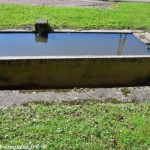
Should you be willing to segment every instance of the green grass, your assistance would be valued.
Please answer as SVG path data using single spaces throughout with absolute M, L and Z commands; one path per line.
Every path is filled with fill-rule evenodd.
M 110 5 L 107 9 L 93 8 L 74 8 L 56 7 L 52 7 L 44 6 L 46 7 L 38 6 L 32 6 L 10 5 L 0 5 L 0 29 L 17 27 L 24 26 L 32 25 L 33 26 L 36 19 L 39 18 L 48 18 L 49 21 L 51 25 L 55 28 L 59 28 L 82 29 L 137 29 L 150 30 L 150 4 L 148 3 L 145 4 L 141 3 L 117 3 Z
M 130 149 L 141 150 L 148 150 L 150 147 L 150 103 L 140 104 L 105 104 L 93 102 L 88 102 L 84 104 L 73 105 L 63 104 L 53 104 L 49 105 L 37 104 L 30 104 L 25 106 L 15 107 L 0 110 L 0 145 L 5 146 L 26 145 L 26 146 L 39 144 L 40 145 L 45 144 L 48 150 L 64 150 L 74 150 L 90 150 L 121 149 L 126 150 Z

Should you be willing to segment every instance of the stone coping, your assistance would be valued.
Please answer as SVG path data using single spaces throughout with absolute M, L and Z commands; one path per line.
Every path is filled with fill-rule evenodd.
M 53 31 L 57 33 L 58 32 L 78 32 L 76 33 L 80 32 L 78 33 L 82 32 L 80 33 L 85 32 L 89 32 L 87 33 L 92 32 L 93 32 L 100 33 L 98 32 L 107 33 L 130 33 L 139 32 L 143 32 L 139 30 L 132 31 L 134 30 L 125 30 L 127 29 L 123 30 L 78 30 L 64 29 L 56 29 Z M 12 33 L 10 32 L 15 33 L 34 33 L 34 31 L 22 29 L 3 29 L 5 30 L 0 30 L 0 33 Z
M 140 58 L 138 59 L 143 58 L 150 58 L 150 56 L 148 55 L 132 55 L 116 56 L 110 56 L 112 55 L 104 56 L 94 56 L 90 55 L 92 56 L 8 56 L 8 57 L 6 56 L 2 57 L 1 55 L 0 60 L 25 60 L 29 59 L 27 60 L 42 59 L 40 60 L 49 59 L 57 59 L 55 60 L 64 59 L 64 60 L 67 59 L 65 60 L 70 59 L 70 60 L 73 59 L 113 59 L 111 58 L 118 59 L 122 58 L 125 59 L 129 59 Z
M 141 33 L 143 32 L 139 33 L 133 33 L 133 35 L 143 42 L 147 44 L 150 44 L 150 33 L 144 32 L 146 33 Z

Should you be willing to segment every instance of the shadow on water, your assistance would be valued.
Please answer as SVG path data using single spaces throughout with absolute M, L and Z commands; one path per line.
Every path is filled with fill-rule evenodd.
M 35 34 L 35 42 L 38 43 L 47 43 L 48 41 L 48 34 L 38 35 L 40 34 Z

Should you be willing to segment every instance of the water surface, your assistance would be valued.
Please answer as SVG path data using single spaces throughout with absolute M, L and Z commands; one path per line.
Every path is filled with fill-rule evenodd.
M 0 56 L 87 56 L 91 55 L 96 56 L 102 56 L 111 55 L 115 56 L 120 55 L 150 55 L 150 50 L 146 50 L 146 44 L 143 43 L 138 39 L 131 34 L 123 34 L 89 33 L 52 33 L 48 34 L 48 37 L 42 38 L 31 33 L 11 33 L 7 34 L 1 33 L 0 36 Z

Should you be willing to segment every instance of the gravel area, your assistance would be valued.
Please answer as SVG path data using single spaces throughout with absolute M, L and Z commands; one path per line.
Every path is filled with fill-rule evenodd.
M 0 0 L 0 3 L 7 4 L 18 4 L 33 5 L 42 5 L 57 6 L 69 6 L 74 7 L 72 6 L 77 7 L 104 7 L 104 8 L 108 6 L 108 2 L 101 1 L 97 0 Z
M 57 6 L 61 6 L 78 7 L 101 7 L 103 8 L 108 7 L 109 3 L 114 1 L 115 2 L 150 2 L 150 0 L 110 0 L 106 1 L 102 0 L 0 0 L 0 3 L 5 4 L 16 4 L 33 5 L 42 5 Z
M 118 0 L 118 1 L 120 1 L 120 2 L 142 2 L 142 3 L 150 3 L 150 0 Z M 117 0 L 116 0 L 117 1 Z

